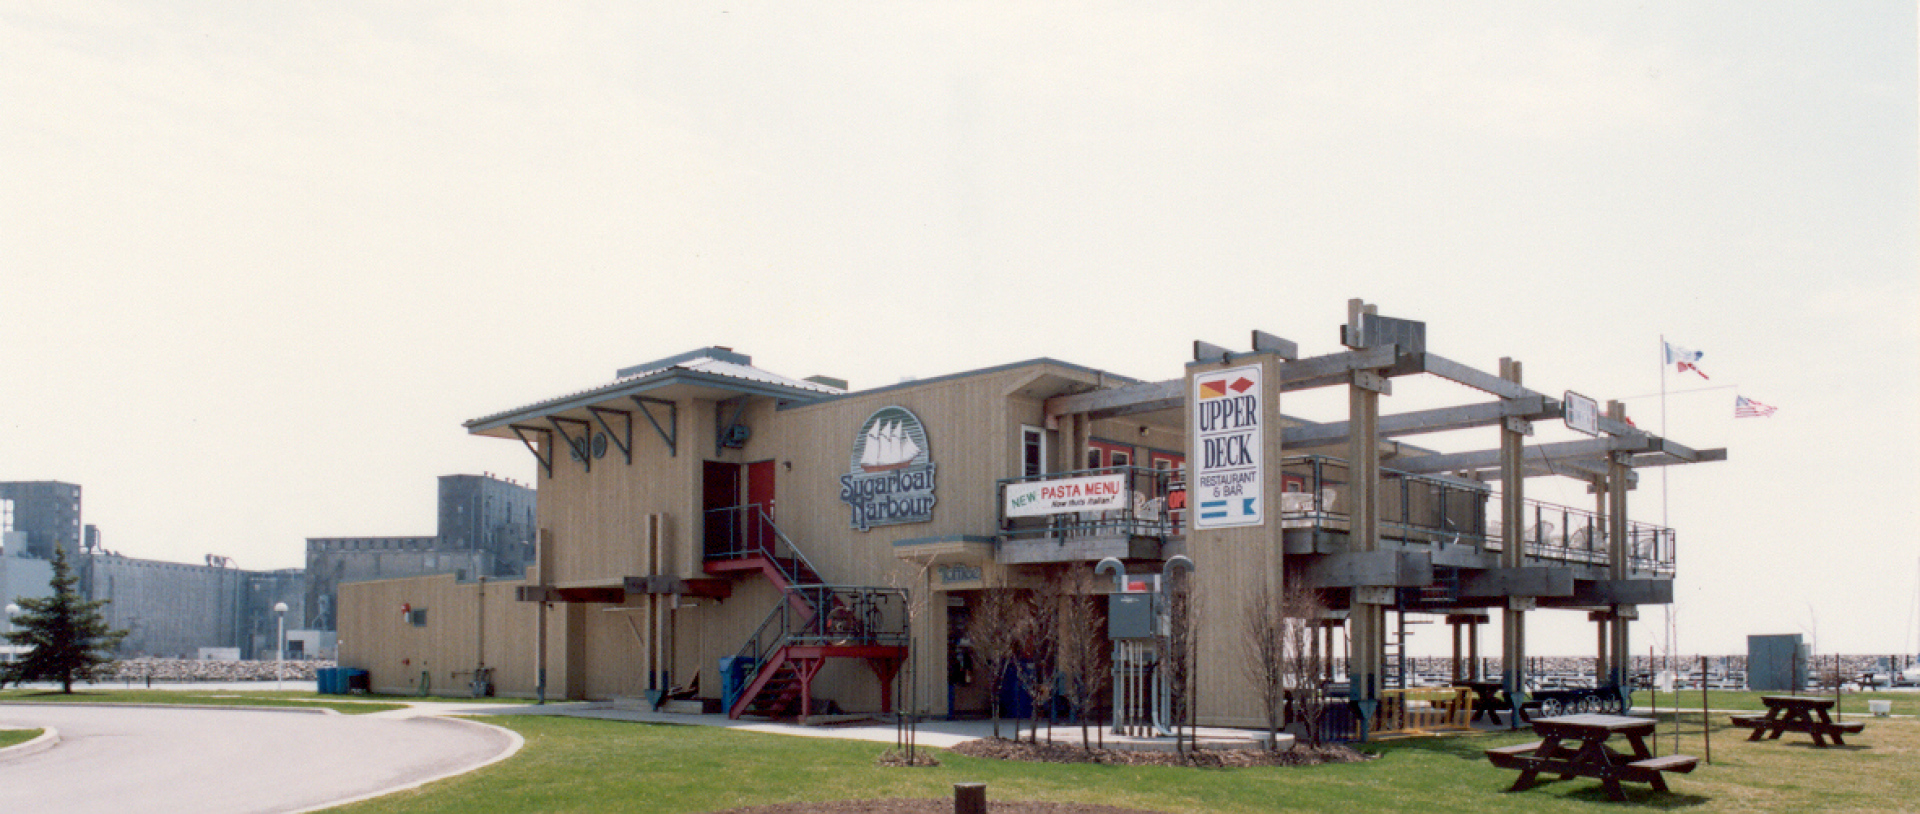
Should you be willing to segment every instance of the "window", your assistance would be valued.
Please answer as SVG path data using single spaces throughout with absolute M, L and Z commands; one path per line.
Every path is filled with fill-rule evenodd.
M 1123 467 L 1131 465 L 1130 454 L 1126 452 L 1115 451 L 1110 453 L 1110 462 L 1112 467 Z
M 1032 478 L 1046 473 L 1046 447 L 1044 429 L 1025 425 L 1021 429 L 1022 437 L 1022 465 L 1021 476 Z
M 427 623 L 427 609 L 423 608 L 416 608 L 409 611 L 407 615 L 409 623 L 415 627 L 425 627 Z

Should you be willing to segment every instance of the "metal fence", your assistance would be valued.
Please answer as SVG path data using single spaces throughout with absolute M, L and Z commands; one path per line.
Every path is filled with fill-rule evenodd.
M 1484 486 L 1459 480 L 1404 473 L 1382 468 L 1379 495 L 1383 534 L 1404 540 L 1469 545 L 1494 553 L 1503 550 L 1502 496 Z M 1593 511 L 1527 499 L 1522 512 L 1526 519 L 1521 538 L 1528 556 L 1551 561 L 1606 565 L 1610 556 L 1606 519 Z M 1296 523 L 1337 526 L 1349 521 L 1351 508 L 1348 464 L 1341 459 L 1324 456 L 1295 456 L 1284 459 L 1281 517 Z M 1674 530 L 1632 520 L 1628 525 L 1627 549 L 1630 569 L 1670 576 L 1675 570 L 1677 539 Z

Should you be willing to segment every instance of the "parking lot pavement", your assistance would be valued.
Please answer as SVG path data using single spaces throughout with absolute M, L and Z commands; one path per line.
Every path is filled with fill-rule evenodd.
M 306 711 L 210 710 L 118 705 L 76 706 L 37 704 L 0 704 L 0 725 L 56 729 L 61 737 L 57 747 L 33 754 L 0 758 L 0 811 L 123 814 L 130 811 L 205 814 L 305 811 L 420 784 L 473 769 L 511 755 L 522 744 L 518 736 L 500 728 L 450 718 L 350 716 Z

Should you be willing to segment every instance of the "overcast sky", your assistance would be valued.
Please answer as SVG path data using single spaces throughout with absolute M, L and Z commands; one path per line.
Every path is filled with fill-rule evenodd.
M 306 536 L 433 534 L 436 475 L 491 472 L 530 482 L 536 465 L 518 443 L 466 436 L 461 421 L 609 381 L 615 369 L 708 345 L 730 345 L 786 376 L 839 375 L 860 389 L 1047 355 L 1151 381 L 1179 376 L 1194 338 L 1241 347 L 1254 327 L 1297 340 L 1307 354 L 1331 353 L 1350 296 L 1427 325 L 1431 350 L 1486 370 L 1513 355 L 1536 390 L 1623 399 L 1642 428 L 1661 425 L 1660 337 L 1701 350 L 1708 379 L 1668 374 L 1667 435 L 1694 447 L 1729 447 L 1731 460 L 1672 471 L 1644 476 L 1633 514 L 1680 529 L 1679 652 L 1744 652 L 1748 633 L 1807 633 L 1821 652 L 1913 653 L 1920 588 L 1920 241 L 1915 8 L 1913 2 L 1466 4 L 700 3 L 498 4 L 59 2 L 0 7 L 0 480 L 63 480 L 85 487 L 85 519 L 126 555 L 194 563 L 214 552 L 252 569 L 302 566 Z M 1580 621 L 1535 623 L 1566 634 L 1534 652 L 1589 653 L 1594 636 Z M 1580 483 L 1535 481 L 1528 496 L 1585 507 Z M 1732 419 L 1736 393 L 1780 408 L 1772 419 Z M 1636 627 L 1634 650 L 1666 642 L 1658 624 Z M 1416 407 L 1425 389 L 1410 388 L 1384 411 Z

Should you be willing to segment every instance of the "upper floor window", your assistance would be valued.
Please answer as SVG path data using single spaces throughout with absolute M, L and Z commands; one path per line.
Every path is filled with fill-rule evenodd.
M 1022 477 L 1034 477 L 1046 473 L 1046 455 L 1045 432 L 1040 427 L 1022 426 L 1021 431 Z

